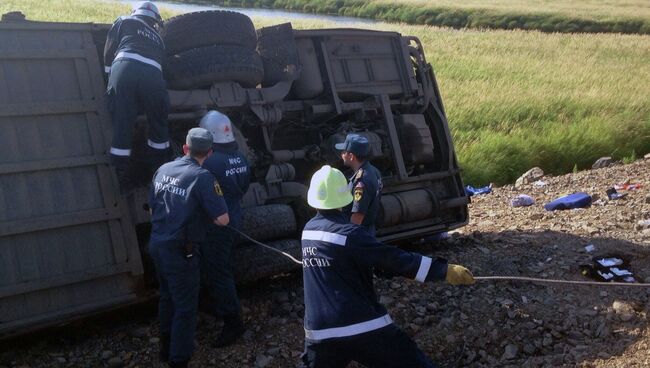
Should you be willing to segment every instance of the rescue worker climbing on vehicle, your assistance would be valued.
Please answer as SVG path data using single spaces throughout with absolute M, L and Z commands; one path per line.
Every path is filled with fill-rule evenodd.
M 349 216 L 352 223 L 365 226 L 374 237 L 376 230 L 376 218 L 380 203 L 381 192 L 383 188 L 381 173 L 368 160 L 370 149 L 369 141 L 363 136 L 356 134 L 348 134 L 344 142 L 335 145 L 335 148 L 341 152 L 340 155 L 343 161 L 344 165 L 353 169 L 354 173 L 349 182 L 349 186 L 353 196 L 352 204 L 345 207 L 344 212 Z
M 226 204 L 221 194 L 218 182 L 211 173 L 200 166 L 211 153 L 213 137 L 206 129 L 194 128 L 188 132 L 183 149 L 185 156 L 161 166 L 154 175 L 149 198 L 151 213 L 151 232 L 149 246 L 149 251 L 155 266 L 160 288 L 159 310 L 160 332 L 160 360 L 169 363 L 171 367 L 186 367 L 192 355 L 196 325 L 200 276 L 199 272 L 200 258 L 199 247 L 205 241 L 206 227 L 210 222 L 223 227 L 230 222 Z
M 237 237 L 232 229 L 211 225 L 208 230 L 206 246 L 202 254 L 201 263 L 202 285 L 207 289 L 210 312 L 217 318 L 223 318 L 224 324 L 223 328 L 215 343 L 215 347 L 223 347 L 232 344 L 245 331 L 241 314 L 241 308 L 233 276 L 232 263 L 232 249 Z M 212 173 L 217 179 L 219 183 L 229 210 L 230 220 L 230 226 L 238 229 L 241 225 L 241 201 L 249 186 L 249 167 L 247 159 L 240 151 L 234 136 L 233 129 L 230 119 L 225 115 L 217 111 L 209 111 L 201 120 L 199 125 L 212 133 L 214 141 L 212 148 L 214 153 L 203 163 L 203 167 Z
M 325 165 L 312 176 L 308 192 L 308 204 L 319 211 L 306 225 L 302 234 L 302 254 L 305 310 L 304 320 L 305 338 L 305 350 L 302 356 L 303 367 L 346 367 L 349 362 L 355 361 L 369 367 L 436 367 L 411 339 L 394 324 L 385 307 L 379 303 L 373 284 L 373 268 L 377 267 L 392 274 L 407 277 L 420 282 L 444 280 L 453 285 L 467 285 L 475 283 L 470 270 L 460 265 L 449 264 L 444 259 L 428 257 L 380 243 L 365 227 L 349 223 L 340 210 L 353 201 L 344 175 L 338 170 Z
M 148 122 L 148 135 L 146 156 L 145 160 L 150 170 L 149 175 L 162 164 L 171 158 L 167 117 L 170 103 L 165 81 L 162 73 L 165 45 L 156 28 L 162 25 L 162 19 L 157 8 L 153 3 L 146 1 L 135 6 L 130 16 L 119 17 L 113 24 L 108 33 L 104 49 L 104 58 L 105 70 L 109 75 L 107 87 L 107 96 L 108 108 L 112 118 L 113 134 L 110 150 L 110 160 L 116 171 L 122 190 L 127 191 L 136 185 L 137 179 L 127 174 L 130 164 L 133 131 L 138 112 L 145 111 Z

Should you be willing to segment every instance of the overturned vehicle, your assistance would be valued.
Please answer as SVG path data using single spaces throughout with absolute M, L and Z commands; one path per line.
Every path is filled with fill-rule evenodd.
M 378 238 L 391 243 L 447 231 L 467 224 L 469 200 L 464 191 L 441 98 L 432 67 L 426 61 L 420 40 L 397 33 L 352 29 L 293 30 L 289 23 L 256 30 L 249 18 L 235 12 L 208 11 L 181 15 L 167 20 L 163 33 L 169 55 L 165 71 L 171 102 L 169 121 L 173 141 L 179 153 L 185 134 L 209 109 L 217 109 L 231 117 L 237 142 L 251 164 L 251 185 L 243 200 L 243 233 L 299 257 L 301 227 L 312 214 L 305 201 L 309 176 L 325 163 L 344 169 L 334 146 L 352 132 L 365 136 L 371 144 L 370 161 L 381 171 L 384 187 L 378 219 Z M 0 197 L 5 203 L 0 209 L 0 336 L 8 336 L 142 300 L 155 294 L 146 246 L 149 228 L 146 200 L 150 174 L 135 161 L 131 170 L 142 178 L 139 190 L 121 196 L 115 174 L 107 161 L 112 127 L 104 101 L 105 81 L 100 57 L 109 25 L 31 22 L 15 14 L 6 14 L 0 22 L 0 173 Z M 235 249 L 235 274 L 239 282 L 247 283 L 294 269 L 296 265 L 270 251 L 243 240 Z M 134 158 L 145 148 L 144 119 L 140 118 L 134 144 Z

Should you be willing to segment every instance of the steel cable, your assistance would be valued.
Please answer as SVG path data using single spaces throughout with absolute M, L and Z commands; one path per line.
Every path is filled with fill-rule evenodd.
M 288 258 L 293 262 L 297 264 L 302 265 L 302 262 L 298 260 L 291 255 L 285 252 L 258 241 L 252 238 L 246 234 L 239 230 L 229 225 L 227 225 L 227 227 L 235 231 L 241 235 L 245 238 L 254 243 L 275 252 L 283 255 Z
M 478 281 L 522 281 L 546 283 L 561 284 L 573 284 L 584 285 L 603 286 L 607 286 L 650 287 L 650 283 L 635 283 L 613 282 L 582 281 L 561 280 L 553 279 L 547 279 L 527 277 L 507 276 L 477 276 L 473 278 Z

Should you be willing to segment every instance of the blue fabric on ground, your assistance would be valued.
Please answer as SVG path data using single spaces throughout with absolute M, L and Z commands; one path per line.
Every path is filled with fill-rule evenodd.
M 470 185 L 465 186 L 465 191 L 468 196 L 478 195 L 483 194 L 487 194 L 492 192 L 492 188 L 488 184 L 488 186 L 476 188 Z
M 582 192 L 576 193 L 561 197 L 554 200 L 548 203 L 544 206 L 545 210 L 549 211 L 579 208 L 583 208 L 589 206 L 592 200 L 591 196 L 586 193 Z

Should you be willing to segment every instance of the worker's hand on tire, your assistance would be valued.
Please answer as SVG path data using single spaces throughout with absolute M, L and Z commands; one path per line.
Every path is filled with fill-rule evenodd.
M 460 265 L 452 264 L 448 264 L 447 272 L 446 277 L 446 282 L 452 285 L 470 285 L 475 283 L 475 280 L 470 270 Z

